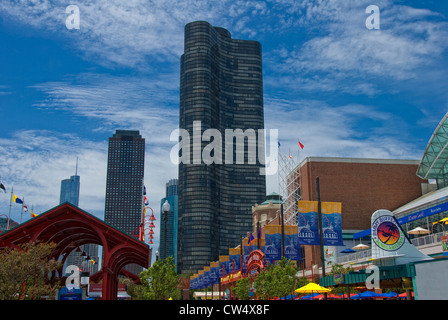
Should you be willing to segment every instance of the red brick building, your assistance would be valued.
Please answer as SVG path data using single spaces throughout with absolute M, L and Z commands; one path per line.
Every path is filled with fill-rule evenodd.
M 303 160 L 295 170 L 300 170 L 300 180 L 302 200 L 317 201 L 316 177 L 319 177 L 321 201 L 342 202 L 342 226 L 344 239 L 350 240 L 354 233 L 370 228 L 370 219 L 373 212 L 379 209 L 387 209 L 392 211 L 422 195 L 422 185 L 428 181 L 419 178 L 416 174 L 420 161 L 412 160 L 368 159 L 350 158 L 309 157 Z M 318 246 L 304 246 L 305 267 L 309 269 L 314 264 L 320 265 L 320 250 Z

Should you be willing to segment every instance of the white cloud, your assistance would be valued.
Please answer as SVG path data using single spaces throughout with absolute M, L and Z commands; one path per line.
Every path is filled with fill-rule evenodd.
M 11 139 L 0 139 L 0 176 L 7 189 L 8 193 L 0 198 L 1 213 L 8 213 L 11 188 L 17 196 L 24 199 L 29 208 L 34 205 L 34 213 L 42 213 L 59 204 L 60 184 L 62 180 L 68 178 L 75 173 L 76 157 L 79 157 L 79 171 L 81 175 L 80 207 L 92 213 L 99 214 L 104 210 L 104 196 L 105 182 L 106 144 L 83 140 L 73 135 L 47 131 L 28 130 L 15 132 Z M 20 210 L 16 204 L 12 209 L 12 214 L 11 218 L 17 221 L 20 219 Z M 23 216 L 24 221 L 29 218 L 29 213 Z
M 265 97 L 265 123 L 266 129 L 278 129 L 281 146 L 279 151 L 285 155 L 299 153 L 299 162 L 310 156 L 395 159 L 409 159 L 418 160 L 422 155 L 414 140 L 408 139 L 412 132 L 400 117 L 388 112 L 378 111 L 377 107 L 358 104 L 331 106 L 322 101 L 298 99 L 297 100 Z M 279 193 L 278 174 L 266 177 L 267 187 L 267 193 L 274 192 Z M 299 149 L 298 140 L 304 144 L 304 149 Z M 366 120 L 374 123 L 367 125 L 363 125 Z
M 0 85 L 0 96 L 10 95 L 12 94 L 11 89 L 9 86 L 5 85 Z
M 151 143 L 168 143 L 170 132 L 178 127 L 178 75 L 172 74 L 141 78 L 128 76 L 118 77 L 109 75 L 88 73 L 80 75 L 65 81 L 44 83 L 32 86 L 45 94 L 45 98 L 34 105 L 39 108 L 45 110 L 52 110 L 67 111 L 80 118 L 88 118 L 98 124 L 95 131 L 111 132 L 118 128 L 140 130 L 143 136 L 150 138 Z
M 444 61 L 443 54 L 448 46 L 448 30 L 446 20 L 441 19 L 439 14 L 426 9 L 417 9 L 406 6 L 397 6 L 391 1 L 383 1 L 379 4 L 381 17 L 380 30 L 368 30 L 365 26 L 365 20 L 368 16 L 365 11 L 368 1 L 329 1 L 302 1 L 295 4 L 294 11 L 301 12 L 297 24 L 303 28 L 306 41 L 302 44 L 296 44 L 294 48 L 285 46 L 267 55 L 268 68 L 275 73 L 270 76 L 283 79 L 278 82 L 282 85 L 289 82 L 305 90 L 343 92 L 373 96 L 380 91 L 394 90 L 394 83 L 425 77 L 430 78 L 428 70 L 437 70 Z M 293 5 L 288 1 L 279 1 L 285 5 Z M 383 86 L 386 81 L 390 86 Z M 438 17 L 431 20 L 427 17 Z M 428 69 L 422 73 L 423 67 Z
M 1 16 L 42 32 L 47 37 L 59 37 L 64 45 L 93 62 L 109 67 L 112 73 L 117 66 L 145 72 L 144 76 L 116 76 L 104 74 L 85 73 L 50 82 L 40 83 L 33 87 L 46 96 L 33 106 L 45 111 L 62 111 L 69 114 L 87 129 L 110 137 L 117 128 L 139 130 L 147 142 L 145 180 L 151 205 L 160 223 L 159 203 L 168 180 L 177 176 L 177 167 L 170 162 L 169 152 L 173 144 L 169 139 L 171 131 L 178 127 L 178 62 L 183 50 L 183 33 L 185 24 L 195 20 L 205 20 L 228 29 L 234 38 L 250 37 L 263 42 L 265 81 L 265 129 L 278 128 L 283 148 L 297 148 L 298 137 L 306 145 L 301 156 L 339 156 L 393 158 L 415 158 L 419 156 L 416 146 L 407 140 L 408 128 L 392 113 L 378 111 L 381 106 L 347 103 L 332 105 L 326 102 L 301 97 L 302 92 L 347 93 L 372 97 L 385 89 L 376 82 L 411 80 L 422 70 L 442 58 L 448 42 L 446 23 L 436 12 L 396 5 L 391 1 L 381 1 L 381 30 L 368 31 L 365 27 L 365 8 L 371 1 L 289 0 L 263 1 L 207 1 L 203 0 L 179 1 L 109 0 L 79 1 L 81 22 L 79 31 L 65 29 L 66 8 L 72 1 L 20 0 L 0 2 Z M 77 135 L 46 131 L 16 131 L 11 138 L 0 139 L 0 176 L 7 187 L 14 186 L 18 196 L 23 196 L 39 210 L 46 210 L 58 204 L 61 180 L 73 175 L 76 156 L 80 159 L 81 193 L 80 205 L 83 209 L 101 214 L 104 209 L 104 196 L 108 141 L 94 142 Z M 261 40 L 278 35 L 288 37 L 281 47 L 269 47 Z M 8 194 L 0 198 L 1 213 L 7 212 L 9 205 Z M 268 191 L 278 191 L 274 177 L 268 177 Z M 367 114 L 374 124 L 369 131 L 362 126 Z M 0 95 L 9 94 L 9 86 L 0 86 Z M 440 84 L 446 83 L 446 75 L 442 74 Z
M 170 141 L 171 132 L 178 127 L 178 74 L 163 74 L 148 78 L 132 77 L 119 77 L 103 74 L 94 74 L 90 73 L 80 75 L 63 81 L 38 84 L 33 87 L 45 94 L 45 99 L 36 103 L 36 107 L 46 111 L 58 110 L 71 113 L 81 123 L 97 123 L 98 125 L 94 131 L 112 136 L 116 129 L 122 129 L 139 130 L 146 143 L 145 168 L 145 183 L 147 190 L 147 197 L 158 221 L 160 222 L 160 199 L 165 196 L 165 183 L 172 179 L 177 177 L 177 166 L 170 162 L 170 149 L 175 146 L 175 142 Z M 80 196 L 84 203 L 96 203 L 103 211 L 105 183 L 103 186 L 95 186 L 95 191 L 87 192 Z M 81 192 L 85 187 L 84 175 L 89 175 L 91 170 L 98 170 L 98 168 L 89 168 L 87 164 L 83 171 L 80 166 L 81 186 Z M 107 159 L 105 158 L 102 165 L 103 176 L 96 178 L 105 182 L 106 167 Z M 100 151 L 107 157 L 107 141 L 104 141 L 106 148 Z
M 79 160 L 78 173 L 80 177 L 80 208 L 95 215 L 100 219 L 104 219 L 104 202 L 106 182 L 107 154 L 107 141 L 94 142 L 80 138 L 74 135 L 45 131 L 30 130 L 17 132 L 9 139 L 0 139 L 0 175 L 2 183 L 7 187 L 7 193 L 0 194 L 0 214 L 9 214 L 9 208 L 11 187 L 18 197 L 24 200 L 29 209 L 34 206 L 34 212 L 39 214 L 59 205 L 59 200 L 61 180 L 66 179 L 75 174 L 75 165 L 77 156 Z M 147 190 L 147 197 L 153 210 L 157 220 L 156 224 L 160 223 L 160 199 L 165 196 L 165 184 L 170 179 L 177 177 L 177 167 L 170 162 L 168 146 L 147 145 L 145 159 L 145 183 Z M 13 204 L 11 212 L 11 218 L 16 221 L 20 221 L 20 205 Z M 23 213 L 22 222 L 30 218 L 29 213 Z
M 244 34 L 255 34 L 257 29 L 253 27 L 247 27 L 241 19 L 266 13 L 265 5 L 261 2 L 256 1 L 248 2 L 239 2 L 238 7 L 232 0 L 214 1 L 199 0 L 179 1 L 153 0 L 132 0 L 128 1 L 114 0 L 80 1 L 74 2 L 67 0 L 54 2 L 46 0 L 25 1 L 25 0 L 10 2 L 1 2 L 0 11 L 7 17 L 13 20 L 51 34 L 51 37 L 57 36 L 67 39 L 66 43 L 72 50 L 80 52 L 91 60 L 110 67 L 114 65 L 136 67 L 147 70 L 157 70 L 157 65 L 151 65 L 150 60 L 157 63 L 162 61 L 177 62 L 183 50 L 183 34 L 185 24 L 197 20 L 205 20 L 215 25 L 232 28 Z M 69 15 L 65 11 L 65 7 L 73 4 L 78 5 L 80 14 L 80 29 L 66 30 L 65 21 Z
M 292 101 L 273 98 L 265 98 L 265 116 L 266 128 L 279 128 L 279 137 L 283 150 L 298 150 L 298 138 L 307 147 L 301 152 L 303 157 L 310 156 L 321 156 L 383 158 L 414 159 L 420 155 L 414 144 L 403 139 L 410 134 L 406 126 L 400 118 L 390 113 L 378 111 L 376 107 L 357 104 L 353 104 L 338 106 L 330 106 L 321 101 L 301 100 Z M 373 122 L 368 126 L 363 126 L 363 121 Z

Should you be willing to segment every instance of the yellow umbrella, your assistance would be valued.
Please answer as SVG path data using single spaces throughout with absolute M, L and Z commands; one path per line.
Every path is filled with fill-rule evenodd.
M 438 221 L 434 222 L 433 223 L 433 224 L 437 224 L 439 223 L 444 224 L 448 224 L 448 217 L 447 217 L 445 218 L 444 218 Z
M 323 287 L 320 286 L 312 282 L 311 282 L 306 285 L 302 287 L 295 290 L 294 292 L 297 293 L 322 293 L 331 292 L 331 289 L 330 289 Z

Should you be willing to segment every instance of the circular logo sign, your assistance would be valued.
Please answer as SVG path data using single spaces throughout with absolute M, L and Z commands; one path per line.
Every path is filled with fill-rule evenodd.
M 394 251 L 399 249 L 403 245 L 405 241 L 405 237 L 395 219 L 391 216 L 382 216 L 377 218 L 372 225 L 372 239 L 375 244 L 382 249 L 388 251 Z

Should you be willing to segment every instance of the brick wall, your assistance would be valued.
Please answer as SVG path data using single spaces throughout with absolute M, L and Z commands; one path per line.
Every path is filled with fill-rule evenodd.
M 309 161 L 302 166 L 302 192 L 303 200 L 317 200 L 316 183 L 316 177 L 319 176 L 321 201 L 342 202 L 342 228 L 349 230 L 362 230 L 370 228 L 370 218 L 373 212 L 379 209 L 387 209 L 392 211 L 416 198 L 421 196 L 421 183 L 428 182 L 416 176 L 418 164 L 406 164 L 398 162 L 394 163 L 337 162 Z
M 342 202 L 342 230 L 364 230 L 370 228 L 371 216 L 377 209 L 387 209 L 392 211 L 422 195 L 421 183 L 428 182 L 417 177 L 416 173 L 418 166 L 418 162 L 414 161 L 351 159 L 345 160 L 332 158 L 328 161 L 313 158 L 303 162 L 301 169 L 302 200 L 317 201 L 316 179 L 319 175 L 321 201 Z M 305 266 L 309 270 L 312 264 L 320 265 L 320 246 L 304 246 L 305 254 Z

